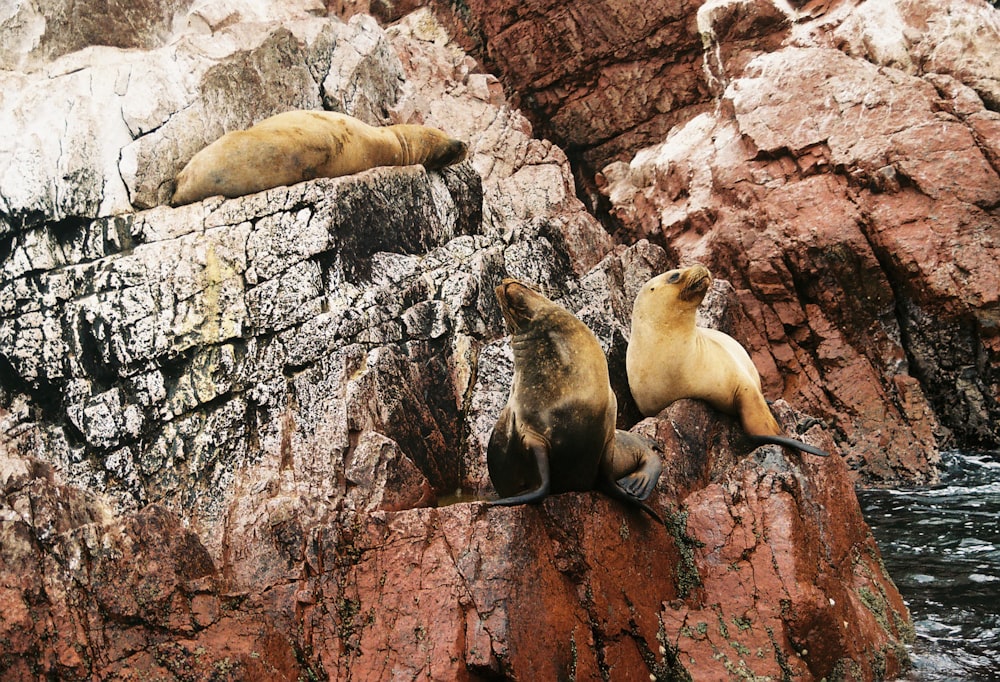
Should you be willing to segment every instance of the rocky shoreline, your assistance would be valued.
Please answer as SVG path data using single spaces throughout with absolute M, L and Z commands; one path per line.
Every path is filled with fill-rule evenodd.
M 1000 137 L 997 10 L 972 0 L 945 7 L 912 2 L 816 3 L 657 3 L 642 14 L 605 1 L 566 7 L 482 3 L 328 8 L 356 15 L 343 22 L 318 3 L 287 1 L 264 10 L 246 3 L 156 2 L 88 24 L 20 2 L 2 26 L 0 129 L 16 131 L 0 145 L 0 506 L 1 666 L 5 679 L 736 679 L 886 679 L 904 668 L 910 621 L 852 493 L 856 483 L 932 482 L 941 445 L 998 443 Z M 666 530 L 596 493 L 559 495 L 536 507 L 486 508 L 490 493 L 484 446 L 509 389 L 513 366 L 492 289 L 504 275 L 533 281 L 592 328 L 607 352 L 622 428 L 639 430 L 664 444 L 664 473 L 651 501 L 669 520 Z M 642 422 L 628 393 L 624 365 L 632 299 L 649 276 L 690 260 L 703 262 L 720 278 L 700 316 L 748 346 L 785 429 L 837 455 L 798 459 L 772 446 L 751 451 L 732 421 L 688 401 Z M 173 209 L 165 206 L 173 176 L 195 151 L 221 133 L 289 108 L 327 108 L 377 124 L 422 122 L 469 143 L 469 160 L 445 170 L 381 169 Z

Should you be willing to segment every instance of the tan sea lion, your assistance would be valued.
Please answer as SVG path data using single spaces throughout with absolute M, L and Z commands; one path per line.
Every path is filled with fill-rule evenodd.
M 705 266 L 697 265 L 688 268 L 672 270 L 650 279 L 639 292 L 633 306 L 631 335 L 626 354 L 626 368 L 630 389 L 640 411 L 647 416 L 655 415 L 677 400 L 685 398 L 700 399 L 726 414 L 738 417 L 745 431 L 756 444 L 772 443 L 827 457 L 825 451 L 784 436 L 763 395 L 759 374 L 746 350 L 732 337 L 720 331 L 696 326 L 695 313 L 711 285 L 712 275 Z
M 229 132 L 197 153 L 177 176 L 172 205 L 184 205 L 216 194 L 231 198 L 320 177 L 338 177 L 381 166 L 397 166 L 421 164 L 430 171 L 463 161 L 468 146 L 436 129 L 419 125 L 398 125 L 374 127 L 347 115 L 325 111 L 297 110 L 281 113 L 263 120 L 246 130 Z
M 488 475 L 501 498 L 491 504 L 510 505 L 537 502 L 549 494 L 599 489 L 612 496 L 632 503 L 662 521 L 643 501 L 654 487 L 662 466 L 658 456 L 640 436 L 615 431 L 617 400 L 611 388 L 606 357 L 596 337 L 580 320 L 536 291 L 515 279 L 506 279 L 495 289 L 500 308 L 512 335 L 511 344 L 514 354 L 514 376 L 510 396 L 493 430 L 487 449 Z

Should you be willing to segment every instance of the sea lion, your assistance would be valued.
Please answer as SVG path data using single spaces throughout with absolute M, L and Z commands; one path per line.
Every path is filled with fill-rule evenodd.
M 487 446 L 487 462 L 490 479 L 501 498 L 490 503 L 497 506 L 538 502 L 549 494 L 600 489 L 610 495 L 639 506 L 659 521 L 659 516 L 642 501 L 651 493 L 662 467 L 657 454 L 639 436 L 615 431 L 617 400 L 611 388 L 606 357 L 596 337 L 578 318 L 526 285 L 508 277 L 495 290 L 501 311 L 512 335 L 511 344 L 514 355 L 514 378 L 508 402 L 501 412 Z
M 668 271 L 649 280 L 641 289 L 634 302 L 631 325 L 631 335 L 626 354 L 626 368 L 629 386 L 639 410 L 646 416 L 656 415 L 676 400 L 690 398 L 703 400 L 722 412 L 739 418 L 744 430 L 755 444 L 773 443 L 821 456 L 828 454 L 812 446 L 784 436 L 763 395 L 759 374 L 746 350 L 732 337 L 720 331 L 696 326 L 696 310 L 711 286 L 712 278 L 708 269 L 699 264 L 688 268 Z
M 467 152 L 467 145 L 436 129 L 419 125 L 398 125 L 374 127 L 347 115 L 326 111 L 296 110 L 281 113 L 263 120 L 246 130 L 228 132 L 193 156 L 177 177 L 171 202 L 175 207 L 219 194 L 231 198 L 320 177 L 338 177 L 381 166 L 397 166 L 421 164 L 430 171 L 463 161 Z

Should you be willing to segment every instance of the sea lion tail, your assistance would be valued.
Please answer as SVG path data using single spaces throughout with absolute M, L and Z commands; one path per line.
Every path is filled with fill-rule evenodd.
M 828 453 L 816 447 L 794 439 L 787 437 L 775 435 L 748 435 L 749 440 L 756 445 L 774 444 L 794 449 L 817 456 L 828 457 Z

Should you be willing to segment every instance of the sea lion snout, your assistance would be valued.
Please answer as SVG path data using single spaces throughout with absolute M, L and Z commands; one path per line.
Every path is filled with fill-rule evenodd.
M 512 333 L 516 333 L 526 326 L 534 317 L 541 296 L 524 283 L 512 278 L 505 278 L 495 289 L 495 294 L 503 316 Z
M 689 267 L 670 270 L 659 275 L 648 281 L 641 291 L 637 300 L 650 301 L 659 300 L 661 305 L 671 306 L 672 302 L 677 300 L 689 303 L 693 302 L 699 303 L 710 287 L 713 280 L 710 271 L 704 266 L 699 264 Z
M 683 271 L 678 283 L 682 286 L 681 292 L 679 296 L 682 300 L 691 301 L 696 300 L 700 301 L 707 292 L 712 283 L 712 277 L 710 271 L 705 267 L 701 265 L 695 265 Z
M 467 144 L 457 139 L 448 139 L 446 143 L 439 147 L 437 152 L 425 162 L 425 168 L 432 170 L 436 170 L 459 163 L 465 160 L 468 150 Z
M 404 155 L 409 163 L 420 163 L 428 170 L 438 170 L 461 162 L 466 158 L 468 151 L 468 145 L 463 141 L 452 138 L 442 131 L 433 128 L 411 125 L 398 125 L 393 127 L 397 134 L 408 136 L 404 141 Z

